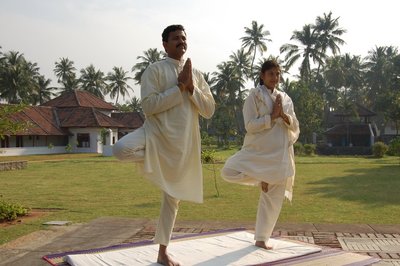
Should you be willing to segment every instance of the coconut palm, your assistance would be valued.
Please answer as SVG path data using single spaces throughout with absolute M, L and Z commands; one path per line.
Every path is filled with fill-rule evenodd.
M 134 84 L 140 84 L 141 80 L 141 77 L 143 73 L 149 65 L 156 62 L 161 60 L 161 59 L 166 57 L 166 53 L 163 51 L 158 51 L 157 48 L 151 48 L 146 51 L 143 52 L 145 56 L 138 56 L 137 59 L 142 61 L 133 66 L 132 68 L 132 72 L 135 72 L 134 77 L 133 79 L 137 82 Z
M 394 63 L 399 55 L 397 48 L 392 46 L 383 46 L 379 47 L 376 47 L 368 52 L 369 55 L 366 58 L 367 62 L 366 63 L 367 67 L 366 80 L 369 89 L 367 92 L 368 97 L 373 110 L 385 112 L 387 107 L 390 103 L 394 91 L 396 91 L 396 82 L 400 74 L 396 69 Z
M 107 94 L 108 90 L 107 92 L 108 87 L 105 81 L 104 73 L 100 70 L 96 70 L 94 66 L 92 64 L 80 71 L 81 75 L 80 77 L 81 89 L 84 90 L 88 91 L 100 98 L 104 100 L 104 95 Z
M 341 106 L 346 106 L 352 103 L 364 103 L 364 74 L 365 65 L 360 56 L 351 56 L 349 53 L 342 56 L 334 56 L 327 59 L 324 71 L 324 78 L 326 82 L 326 85 L 321 93 L 324 97 L 325 103 L 327 109 L 333 108 L 337 109 Z
M 75 89 L 77 89 L 78 81 L 76 78 L 76 68 L 72 65 L 74 65 L 74 62 L 67 58 L 60 58 L 60 62 L 55 62 L 55 65 L 54 72 L 58 79 L 58 82 L 63 85 L 62 90 L 63 91 L 71 91 Z
M 332 11 L 328 15 L 324 12 L 323 17 L 319 16 L 317 17 L 315 25 L 312 27 L 317 31 L 319 36 L 318 41 L 317 48 L 320 49 L 322 53 L 326 53 L 329 48 L 333 55 L 340 53 L 340 49 L 339 45 L 345 44 L 344 40 L 339 37 L 345 33 L 346 33 L 346 29 L 339 28 L 339 17 L 332 19 Z
M 318 37 L 317 33 L 313 30 L 311 24 L 307 24 L 303 26 L 302 31 L 294 31 L 290 39 L 300 44 L 287 43 L 281 46 L 279 51 L 282 53 L 286 53 L 285 58 L 286 63 L 285 67 L 288 71 L 300 58 L 303 58 L 300 68 L 300 78 L 305 81 L 310 82 L 311 72 L 311 62 L 319 64 L 322 64 L 325 56 L 318 48 Z
M 35 93 L 32 98 L 31 103 L 35 105 L 38 104 L 42 104 L 52 99 L 52 98 L 57 94 L 53 92 L 56 88 L 54 87 L 50 87 L 51 79 L 46 79 L 45 76 L 41 75 L 37 77 L 37 89 Z
M 316 32 L 318 36 L 318 40 L 316 48 L 323 54 L 326 56 L 329 48 L 333 55 L 336 55 L 340 53 L 340 49 L 339 45 L 345 44 L 344 40 L 339 37 L 345 33 L 346 33 L 346 29 L 339 28 L 339 17 L 335 18 L 332 18 L 332 11 L 328 15 L 324 12 L 323 17 L 319 16 L 316 19 L 315 25 L 313 27 Z M 321 64 L 318 64 L 317 76 L 319 75 Z
M 16 104 L 14 103 L 28 102 L 36 86 L 35 80 L 39 73 L 39 68 L 36 63 L 32 63 L 28 61 L 24 58 L 23 54 L 13 51 L 4 54 L 2 61 L 2 66 L 0 69 L 0 98 L 5 99 L 9 103 Z
M 129 91 L 127 90 L 133 90 L 127 83 L 129 79 L 133 79 L 132 78 L 127 76 L 128 72 L 123 70 L 122 67 L 113 67 L 113 72 L 109 72 L 107 76 L 107 80 L 111 83 L 108 84 L 109 88 L 110 98 L 112 99 L 116 98 L 115 104 L 119 103 L 118 102 L 119 96 L 121 94 L 124 99 L 126 94 L 129 96 Z
M 250 28 L 246 27 L 245 28 L 244 27 L 246 36 L 240 38 L 242 41 L 242 47 L 248 49 L 248 53 L 253 53 L 252 59 L 250 67 L 250 72 L 253 73 L 253 67 L 256 55 L 257 50 L 259 50 L 261 55 L 262 56 L 264 52 L 268 51 L 267 50 L 267 47 L 265 43 L 272 40 L 267 38 L 270 34 L 269 30 L 264 30 L 264 24 L 258 25 L 257 21 L 252 21 L 252 24 Z M 254 82 L 256 85 L 258 78 L 254 78 Z

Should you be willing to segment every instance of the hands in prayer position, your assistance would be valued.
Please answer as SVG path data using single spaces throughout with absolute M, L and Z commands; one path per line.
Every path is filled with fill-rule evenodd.
M 272 120 L 276 119 L 280 117 L 288 124 L 290 124 L 289 118 L 288 117 L 284 112 L 282 106 L 282 100 L 281 95 L 278 94 L 275 101 L 273 106 L 273 110 L 271 114 L 271 118 Z
M 193 93 L 194 88 L 192 74 L 192 66 L 190 58 L 189 57 L 186 61 L 182 71 L 179 73 L 178 78 L 178 86 L 182 92 L 186 90 L 192 95 Z

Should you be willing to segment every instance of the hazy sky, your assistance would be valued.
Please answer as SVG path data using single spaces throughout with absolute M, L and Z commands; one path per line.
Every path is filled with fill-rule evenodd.
M 0 45 L 4 53 L 11 50 L 22 52 L 27 60 L 38 63 L 41 74 L 53 80 L 53 85 L 57 85 L 53 71 L 55 62 L 62 57 L 67 57 L 74 62 L 78 71 L 92 64 L 106 74 L 115 66 L 122 66 L 127 72 L 137 62 L 136 58 L 149 48 L 162 49 L 161 33 L 166 26 L 172 24 L 184 24 L 188 38 L 188 49 L 187 56 L 192 58 L 193 66 L 204 72 L 212 72 L 216 70 L 216 65 L 229 59 L 229 55 L 241 47 L 240 37 L 244 36 L 244 27 L 250 27 L 251 21 L 255 20 L 271 33 L 272 42 L 267 43 L 268 51 L 264 56 L 279 55 L 279 46 L 289 42 L 294 30 L 301 30 L 304 25 L 315 22 L 316 17 L 332 11 L 334 18 L 339 17 L 340 26 L 348 31 L 342 38 L 347 42 L 341 49 L 342 53 L 348 52 L 354 55 L 366 56 L 375 46 L 400 46 L 399 13 L 400 5 L 398 0 L 365 1 L 345 0 L 328 1 L 324 0 L 287 0 L 271 1 L 245 0 L 241 1 L 231 0 L 201 0 L 169 0 L 80 0 L 0 0 Z M 134 95 L 139 96 L 139 88 L 132 83 L 129 84 L 136 90 Z

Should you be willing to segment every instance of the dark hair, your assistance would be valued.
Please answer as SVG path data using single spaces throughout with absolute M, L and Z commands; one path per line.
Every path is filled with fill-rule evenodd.
M 171 25 L 165 28 L 162 34 L 162 40 L 163 42 L 167 42 L 168 41 L 169 33 L 173 32 L 178 30 L 183 31 L 186 33 L 184 27 L 182 25 L 176 24 L 178 25 Z
M 269 60 L 265 61 L 262 65 L 261 69 L 261 73 L 265 73 L 265 71 L 275 68 L 279 68 L 277 69 L 281 70 L 280 65 L 274 60 Z M 260 77 L 260 85 L 263 85 L 264 84 L 262 79 Z

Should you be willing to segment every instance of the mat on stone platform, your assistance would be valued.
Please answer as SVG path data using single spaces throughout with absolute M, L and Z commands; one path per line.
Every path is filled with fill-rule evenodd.
M 172 241 L 168 248 L 170 255 L 177 261 L 184 265 L 210 266 L 213 265 L 261 265 L 368 265 L 378 260 L 370 257 L 334 249 L 326 249 L 313 245 L 279 239 L 272 239 L 267 243 L 274 248 L 270 250 L 258 248 L 254 246 L 254 234 L 244 231 L 210 234 L 201 234 L 194 236 L 185 237 Z M 111 265 L 115 266 L 136 265 L 157 265 L 156 259 L 159 246 L 148 241 L 141 242 L 120 245 L 99 249 L 70 252 L 45 256 L 44 259 L 53 265 L 92 266 L 100 266 Z

